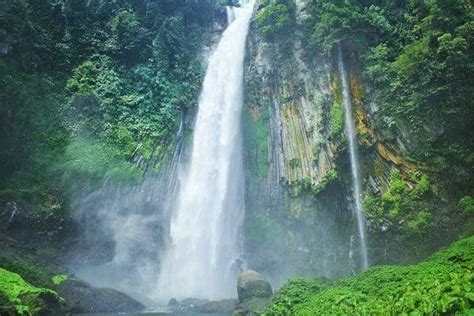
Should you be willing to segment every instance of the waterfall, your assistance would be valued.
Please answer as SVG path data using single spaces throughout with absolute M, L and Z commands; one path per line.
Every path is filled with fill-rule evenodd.
M 190 161 L 180 177 L 180 186 L 170 224 L 171 243 L 163 259 L 159 276 L 156 296 L 162 299 L 193 297 L 214 299 L 236 296 L 236 277 L 241 250 L 239 232 L 244 215 L 244 188 L 241 135 L 240 125 L 243 89 L 243 66 L 246 38 L 254 0 L 240 8 L 232 8 L 232 14 L 228 13 L 229 25 L 222 35 L 220 41 L 210 57 L 199 101 L 199 107 L 194 128 L 193 144 Z
M 350 89 L 343 61 L 341 49 L 339 47 L 338 56 L 338 63 L 339 73 L 341 80 L 343 96 L 343 102 L 345 113 L 345 129 L 348 140 L 352 179 L 353 190 L 355 202 L 355 209 L 358 231 L 359 235 L 363 270 L 368 269 L 368 260 L 366 234 L 366 223 L 361 200 L 361 189 L 360 170 L 358 158 L 358 145 L 357 134 L 353 120 L 351 100 Z

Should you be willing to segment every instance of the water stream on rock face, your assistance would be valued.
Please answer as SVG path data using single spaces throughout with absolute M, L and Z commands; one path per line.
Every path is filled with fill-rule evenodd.
M 352 179 L 353 190 L 355 202 L 355 210 L 358 230 L 360 239 L 360 243 L 362 262 L 362 269 L 366 270 L 369 264 L 368 259 L 366 235 L 366 221 L 364 216 L 361 198 L 361 189 L 360 170 L 358 158 L 358 153 L 357 134 L 353 118 L 352 109 L 350 90 L 341 50 L 339 48 L 338 57 L 338 63 L 339 73 L 341 80 L 343 96 L 343 102 L 345 113 L 345 128 L 348 140 Z
M 181 176 L 182 179 L 170 225 L 170 245 L 163 259 L 155 295 L 161 299 L 193 297 L 215 299 L 236 296 L 235 290 L 236 278 L 239 268 L 241 249 L 239 232 L 244 215 L 244 189 L 241 130 L 240 124 L 242 104 L 243 68 L 246 39 L 254 1 L 250 2 L 240 8 L 232 8 L 230 13 L 228 9 L 229 24 L 210 58 L 199 101 L 199 108 L 194 128 L 193 146 L 189 164 Z

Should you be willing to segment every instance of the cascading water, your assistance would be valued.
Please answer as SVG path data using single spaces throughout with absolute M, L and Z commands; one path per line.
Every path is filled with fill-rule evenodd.
M 246 39 L 254 1 L 239 8 L 232 8 L 232 15 L 228 10 L 229 24 L 220 41 L 210 58 L 199 102 L 199 108 L 194 128 L 193 146 L 189 164 L 182 177 L 175 208 L 170 225 L 171 244 L 163 260 L 157 287 L 157 297 L 163 299 L 193 297 L 214 299 L 235 296 L 236 275 L 241 251 L 239 231 L 244 215 L 244 187 L 240 123 L 242 106 L 243 66 Z
M 343 96 L 343 102 L 345 113 L 345 128 L 348 140 L 353 189 L 355 204 L 356 218 L 360 240 L 360 244 L 362 261 L 362 269 L 366 270 L 369 264 L 368 259 L 366 235 L 366 221 L 363 213 L 363 209 L 361 199 L 361 192 L 360 171 L 358 158 L 357 137 L 355 126 L 353 119 L 352 110 L 350 90 L 344 65 L 341 49 L 339 47 L 338 56 L 338 63 L 339 73 L 341 80 Z

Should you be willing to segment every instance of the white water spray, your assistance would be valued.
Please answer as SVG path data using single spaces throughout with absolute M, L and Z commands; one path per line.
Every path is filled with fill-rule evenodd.
M 170 226 L 171 244 L 163 260 L 156 295 L 161 299 L 193 297 L 214 299 L 236 296 L 235 290 L 237 269 L 235 266 L 241 252 L 239 233 L 244 214 L 244 189 L 240 124 L 243 92 L 243 66 L 246 38 L 254 0 L 240 8 L 232 8 L 232 14 L 228 11 L 229 24 L 216 48 L 210 58 L 199 102 L 199 109 L 195 123 L 193 145 L 190 163 L 183 176 Z
M 338 63 L 339 73 L 341 80 L 343 95 L 343 100 L 345 112 L 345 128 L 348 140 L 351 168 L 353 187 L 353 191 L 355 200 L 356 216 L 360 242 L 362 262 L 362 269 L 365 270 L 369 267 L 368 259 L 366 235 L 366 223 L 361 200 L 361 192 L 360 171 L 358 157 L 358 152 L 357 135 L 353 118 L 351 101 L 350 88 L 348 82 L 341 51 L 339 47 L 338 56 Z

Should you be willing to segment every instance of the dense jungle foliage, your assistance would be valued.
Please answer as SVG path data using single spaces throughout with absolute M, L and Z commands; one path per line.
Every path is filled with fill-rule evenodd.
M 405 315 L 414 313 L 436 315 L 467 315 L 473 312 L 474 300 L 472 293 L 474 257 L 474 238 L 470 237 L 457 242 L 447 249 L 440 251 L 425 261 L 414 265 L 404 266 L 379 266 L 359 275 L 332 283 L 325 280 L 314 280 L 299 278 L 289 281 L 273 299 L 272 303 L 265 313 L 267 315 Z
M 202 77 L 201 53 L 207 29 L 214 20 L 214 7 L 212 1 L 156 1 L 152 0 L 124 1 L 28 1 L 2 0 L 0 4 L 0 149 L 0 197 L 20 200 L 51 209 L 62 209 L 68 192 L 84 188 L 85 184 L 101 182 L 105 178 L 120 181 L 128 181 L 139 178 L 153 155 L 158 156 L 167 151 L 179 124 L 180 113 L 194 106 Z M 142 164 L 131 164 L 140 160 Z

